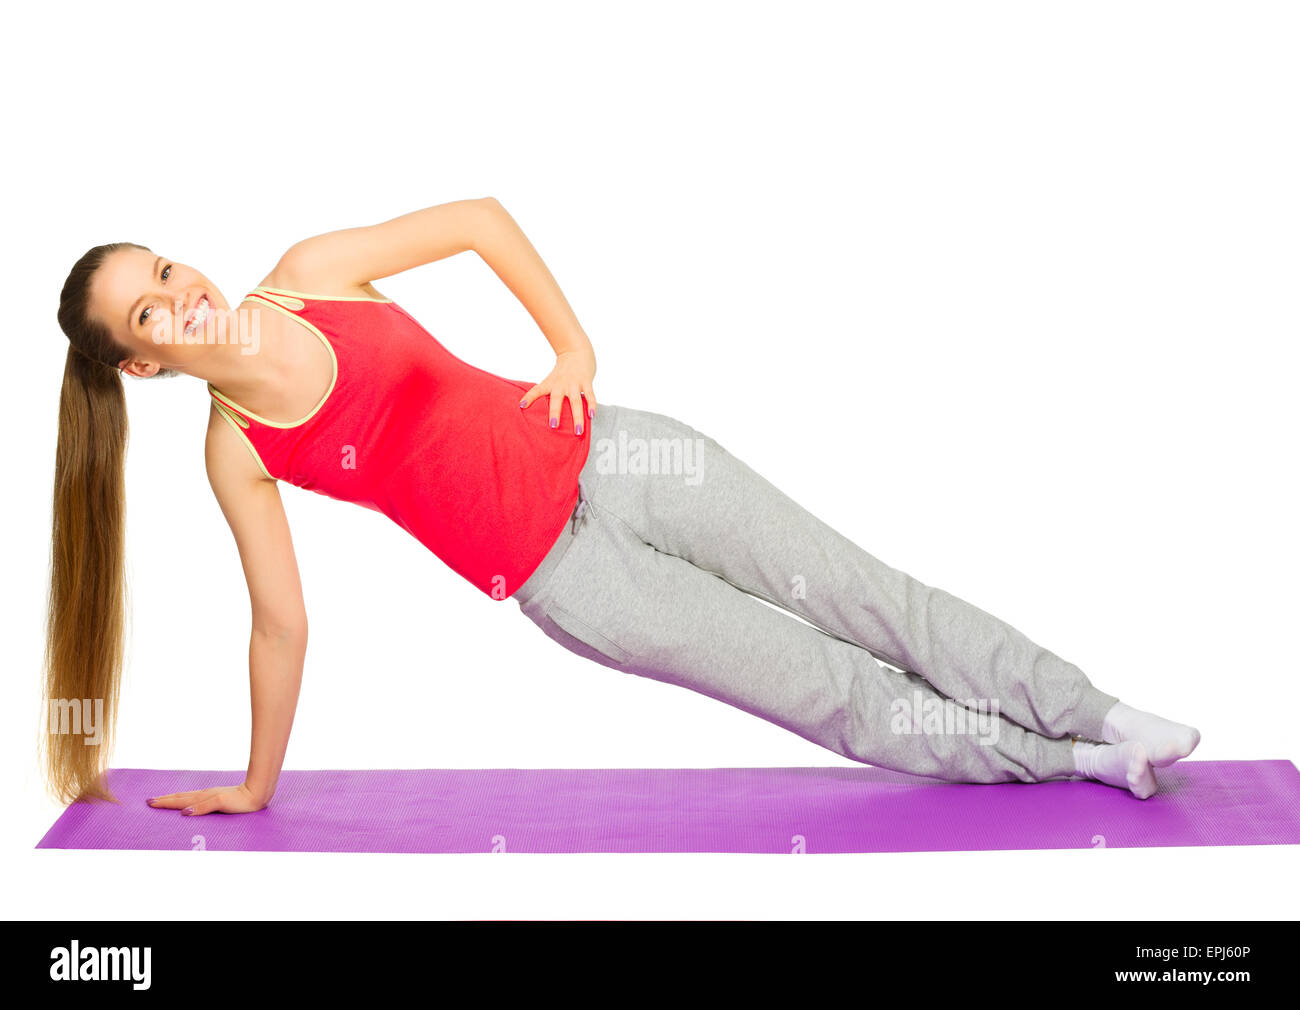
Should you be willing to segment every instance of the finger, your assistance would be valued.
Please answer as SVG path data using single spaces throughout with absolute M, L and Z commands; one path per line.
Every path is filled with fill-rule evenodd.
M 519 403 L 521 408 L 527 408 L 533 401 L 538 396 L 546 389 L 543 383 L 539 383 L 526 392 Z
M 587 401 L 587 415 L 589 419 L 594 418 L 596 413 L 596 398 L 592 386 L 589 384 L 584 391 Z
M 197 800 L 182 810 L 182 814 L 188 816 L 196 816 L 206 814 L 222 808 L 222 795 L 218 793 Z
M 552 389 L 549 393 L 550 402 L 549 417 L 549 424 L 552 429 L 558 428 L 564 397 Z
M 574 423 L 574 431 L 575 435 L 581 435 L 584 428 L 584 419 L 582 407 L 582 399 L 579 387 L 574 387 L 569 394 L 569 400 L 571 412 Z
M 147 803 L 151 806 L 160 808 L 177 809 L 189 806 L 199 795 L 198 791 L 185 792 L 170 794 L 164 796 L 148 799 Z

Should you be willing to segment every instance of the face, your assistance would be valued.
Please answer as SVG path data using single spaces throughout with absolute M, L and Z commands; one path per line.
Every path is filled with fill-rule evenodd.
M 164 367 L 184 371 L 212 348 L 204 334 L 213 332 L 215 317 L 229 312 L 230 306 L 213 284 L 198 270 L 143 249 L 127 248 L 110 253 L 96 272 L 90 290 L 90 312 L 131 355 L 118 364 L 128 374 L 149 378 Z M 204 301 L 208 302 L 206 319 L 195 317 Z

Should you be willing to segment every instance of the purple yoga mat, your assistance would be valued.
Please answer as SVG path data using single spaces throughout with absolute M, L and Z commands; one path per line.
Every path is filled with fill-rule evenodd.
M 113 769 L 108 776 L 121 805 L 90 803 L 69 806 L 40 842 L 38 848 L 395 852 L 722 852 L 809 853 L 1290 844 L 1300 844 L 1300 771 L 1288 760 L 1182 762 L 1156 772 L 1161 792 L 1142 802 L 1117 789 L 1086 781 L 984 785 L 950 784 L 870 767 L 662 769 L 556 769 L 284 771 L 272 806 L 255 814 L 188 816 L 147 806 L 148 797 L 242 780 L 242 772 Z

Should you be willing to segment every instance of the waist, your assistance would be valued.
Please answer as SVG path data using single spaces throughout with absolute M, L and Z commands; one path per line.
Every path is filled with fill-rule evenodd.
M 522 607 L 546 585 L 552 573 L 575 540 L 581 529 L 587 508 L 588 492 L 592 484 L 598 455 L 594 447 L 603 439 L 612 438 L 617 426 L 618 406 L 605 404 L 598 407 L 596 417 L 592 420 L 590 434 L 592 442 L 591 451 L 578 474 L 578 499 L 570 513 L 568 520 L 539 564 L 511 597 Z

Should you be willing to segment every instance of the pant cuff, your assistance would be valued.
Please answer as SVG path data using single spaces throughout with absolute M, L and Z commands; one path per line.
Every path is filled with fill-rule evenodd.
M 1041 745 L 1045 766 L 1039 777 L 1039 782 L 1051 779 L 1076 776 L 1072 740 L 1069 736 L 1061 738 L 1043 738 Z
M 1119 702 L 1119 698 L 1101 691 L 1090 684 L 1086 684 L 1075 707 L 1071 723 L 1071 733 L 1098 742 L 1103 742 L 1102 727 L 1105 716 L 1113 706 Z

